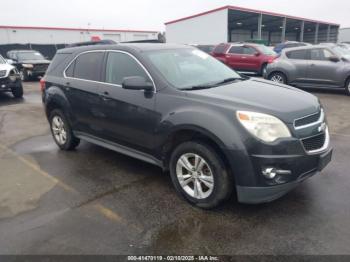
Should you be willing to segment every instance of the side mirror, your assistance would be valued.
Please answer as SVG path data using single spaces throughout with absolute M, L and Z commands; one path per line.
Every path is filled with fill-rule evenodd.
M 10 59 L 6 59 L 6 62 L 11 65 L 15 63 L 14 60 Z
M 144 77 L 136 76 L 131 76 L 133 77 L 128 77 L 124 78 L 122 84 L 122 88 L 130 90 L 136 90 L 153 91 L 154 89 L 154 88 L 153 84 L 147 81 Z
M 328 58 L 330 59 L 329 60 L 333 62 L 338 62 L 341 60 L 336 56 L 332 56 Z
M 259 54 L 261 53 L 257 52 L 253 54 L 257 57 L 261 55 Z

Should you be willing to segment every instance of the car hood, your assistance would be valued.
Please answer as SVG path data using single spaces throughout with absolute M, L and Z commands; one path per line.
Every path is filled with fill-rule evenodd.
M 275 116 L 287 123 L 293 123 L 294 120 L 317 112 L 320 108 L 320 104 L 318 98 L 313 95 L 290 86 L 279 84 L 266 80 L 251 78 L 250 79 L 213 88 L 193 91 L 188 91 L 188 96 L 196 99 L 205 100 L 210 103 L 214 103 L 223 106 L 232 108 L 235 110 L 242 110 L 258 112 L 270 114 Z
M 14 69 L 14 66 L 7 64 L 0 64 L 0 69 L 1 71 L 4 70 L 8 71 Z
M 23 60 L 19 61 L 21 64 L 50 64 L 50 61 L 48 60 Z

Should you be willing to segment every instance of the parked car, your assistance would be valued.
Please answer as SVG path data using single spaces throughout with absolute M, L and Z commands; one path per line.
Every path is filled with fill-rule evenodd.
M 283 49 L 291 48 L 305 46 L 311 46 L 311 44 L 303 42 L 291 41 L 287 41 L 276 45 L 274 49 L 274 51 L 278 54 L 280 54 L 281 53 Z
M 7 63 L 5 59 L 0 55 L 0 92 L 11 92 L 15 98 L 21 98 L 23 95 L 23 90 L 22 83 L 19 76 L 17 69 L 13 66 Z
M 45 73 L 50 63 L 50 61 L 45 58 L 40 52 L 33 50 L 12 50 L 7 52 L 7 56 L 12 64 L 17 68 L 20 73 L 21 80 L 26 81 L 32 78 L 42 77 Z
M 320 46 L 302 47 L 284 50 L 279 58 L 275 60 L 268 66 L 265 78 L 280 83 L 292 85 L 297 87 L 340 88 L 345 88 L 346 94 L 350 96 L 350 51 L 337 45 L 331 46 Z
M 209 54 L 214 50 L 215 46 L 216 45 L 192 45 L 192 46 L 197 48 L 202 51 Z
M 264 45 L 248 43 L 229 43 L 227 44 L 221 44 L 215 47 L 212 53 L 213 56 L 233 69 L 243 72 L 254 73 L 261 75 L 263 75 L 266 69 L 268 63 L 275 59 L 276 55 L 273 51 Z
M 248 203 L 269 202 L 282 196 L 304 180 L 320 172 L 331 161 L 332 153 L 329 142 L 329 134 L 324 110 L 316 97 L 303 91 L 266 80 L 243 77 L 208 54 L 189 46 L 165 44 L 121 44 L 113 45 L 79 47 L 59 50 L 41 83 L 43 94 L 43 102 L 54 140 L 61 150 L 71 150 L 77 147 L 81 139 L 156 165 L 170 172 L 171 179 L 177 191 L 192 204 L 204 208 L 213 208 L 229 197 L 235 187 L 239 202 Z

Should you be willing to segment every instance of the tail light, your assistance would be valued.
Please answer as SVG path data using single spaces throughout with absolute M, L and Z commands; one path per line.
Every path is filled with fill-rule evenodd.
M 268 63 L 270 64 L 274 62 L 278 57 L 277 56 L 275 57 L 269 58 Z
M 40 80 L 40 84 L 41 92 L 45 92 L 44 91 L 46 87 L 46 82 L 44 78 L 41 78 Z

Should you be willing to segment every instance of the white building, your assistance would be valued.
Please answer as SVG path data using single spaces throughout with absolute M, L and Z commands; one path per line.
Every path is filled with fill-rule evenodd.
M 341 28 L 339 31 L 339 42 L 343 42 L 350 43 L 350 28 Z
M 253 40 L 261 40 L 269 44 L 274 44 L 286 41 L 299 41 L 312 43 L 331 42 L 337 42 L 339 26 L 338 24 L 320 21 L 263 11 L 233 6 L 225 6 L 219 8 L 190 16 L 165 23 L 167 42 L 173 43 L 192 44 L 217 44 L 225 42 L 233 42 Z
M 117 42 L 158 39 L 158 31 L 131 30 L 94 29 L 72 28 L 65 28 L 43 27 L 13 26 L 0 26 L 0 44 L 52 44 L 69 44 L 78 42 L 89 41 L 93 39 L 99 39 L 103 40 L 106 39 L 113 40 Z

